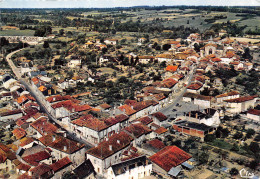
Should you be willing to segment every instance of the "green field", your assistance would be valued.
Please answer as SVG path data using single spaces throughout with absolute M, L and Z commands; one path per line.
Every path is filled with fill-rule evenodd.
M 34 30 L 3 30 L 5 31 L 0 31 L 0 36 L 34 36 Z

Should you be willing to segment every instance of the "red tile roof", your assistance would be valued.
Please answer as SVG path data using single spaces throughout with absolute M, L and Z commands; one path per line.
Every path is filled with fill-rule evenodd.
M 79 126 L 83 126 L 94 130 L 96 131 L 100 131 L 106 129 L 108 127 L 109 127 L 105 122 L 93 117 L 92 115 L 88 114 L 89 115 L 82 116 L 79 118 L 71 122 L 73 124 L 75 124 Z
M 26 137 L 26 133 L 27 134 L 25 130 L 21 128 L 17 128 L 12 131 L 12 132 L 18 140 L 19 139 L 20 139 L 24 137 L 25 135 Z
M 152 116 L 153 116 L 159 120 L 161 122 L 166 120 L 167 119 L 167 115 L 166 117 L 163 113 L 159 112 L 155 112 L 157 113 L 153 113 Z
M 70 111 L 71 112 L 79 112 L 89 110 L 92 108 L 88 105 L 87 104 L 83 105 L 76 104 L 74 100 L 73 101 L 71 100 L 66 100 L 68 101 L 63 101 L 56 103 L 52 105 L 52 108 L 56 109 L 57 108 L 63 107 Z
M 168 65 L 165 70 L 168 71 L 173 72 L 177 71 L 178 67 L 179 66 Z
M 7 157 L 3 154 L 0 153 L 0 164 L 4 163 L 6 161 Z
M 197 83 L 193 83 L 186 88 L 193 90 L 198 90 L 199 89 L 204 85 L 200 83 L 195 82 Z
M 153 147 L 160 150 L 164 148 L 165 146 L 163 142 L 157 139 L 156 139 L 146 142 Z
M 260 110 L 252 109 L 250 109 L 250 111 L 249 109 L 247 113 L 255 115 L 260 116 Z
M 70 159 L 67 157 L 65 157 L 60 160 L 56 162 L 51 165 L 50 166 L 54 172 L 57 172 L 62 169 L 66 167 L 72 163 Z
M 40 152 L 32 154 L 33 155 L 29 155 L 25 157 L 23 157 L 23 160 L 27 162 L 27 163 L 32 165 L 34 166 L 38 166 L 40 162 L 41 161 L 47 159 L 49 159 L 51 156 L 48 152 L 44 151 L 40 151 Z
M 160 135 L 161 134 L 162 134 L 168 131 L 168 130 L 163 127 L 159 127 L 161 128 L 157 128 L 157 129 L 153 131 Z
M 160 87 L 171 88 L 176 84 L 179 82 L 173 79 L 169 78 L 164 80 L 163 80 L 160 86 Z
M 142 123 L 142 124 L 147 125 L 153 122 L 153 121 L 150 117 L 146 116 L 144 117 L 138 119 L 136 119 Z
M 24 138 L 20 140 L 20 146 L 22 147 L 35 141 L 33 138 L 29 137 L 24 137 Z
M 124 114 L 120 114 L 120 115 L 115 116 L 116 120 L 120 122 L 122 122 L 130 118 L 128 116 Z
M 16 167 L 18 169 L 23 171 L 27 171 L 32 167 L 28 165 L 20 162 Z
M 125 114 L 129 116 L 137 112 L 135 111 L 137 110 L 132 109 L 132 107 L 128 105 L 121 105 L 123 106 L 119 106 L 118 109 L 119 109 L 125 113 Z
M 43 135 L 50 134 L 54 133 L 58 131 L 58 127 L 57 127 L 51 123 L 49 122 L 48 121 L 47 117 L 42 117 L 32 123 L 30 125 L 35 129 L 41 134 Z
M 237 91 L 233 91 L 229 92 L 222 94 L 216 96 L 216 98 L 220 98 L 230 96 L 237 95 L 241 94 Z
M 17 114 L 22 113 L 22 110 L 21 109 L 17 109 L 15 110 L 4 112 L 3 111 L 0 115 L 0 116 L 4 117 L 2 116 L 8 116 Z
M 27 172 L 17 178 L 20 179 L 27 179 L 44 178 L 51 178 L 51 177 L 53 174 L 52 168 L 48 165 L 44 163 L 36 167 L 32 168 L 29 171 L 33 174 L 30 176 L 28 172 Z
M 103 159 L 104 159 L 125 148 L 130 144 L 133 139 L 133 137 L 132 137 L 125 132 L 123 131 L 122 130 L 119 134 L 115 134 L 108 138 L 108 141 L 104 140 L 104 141 L 99 143 L 97 147 L 94 147 L 88 150 L 87 153 L 98 158 Z M 112 151 L 111 148 L 108 146 L 112 146 Z
M 71 154 L 76 152 L 84 147 L 85 147 L 85 145 L 59 135 L 53 134 L 49 134 L 47 135 L 42 137 L 38 139 L 43 145 L 50 147 L 55 149 L 66 153 Z
M 124 103 L 125 104 L 130 106 L 138 102 L 135 100 L 126 99 Z
M 100 105 L 99 106 L 104 109 L 108 109 L 112 107 L 108 104 L 106 103 L 104 103 Z
M 0 154 L 5 156 L 6 157 L 10 160 L 12 160 L 16 159 L 16 157 L 15 153 L 10 150 L 7 146 L 1 143 L 0 144 Z
M 74 99 L 72 97 L 68 95 L 64 96 L 59 95 L 56 95 L 48 97 L 47 96 L 46 100 L 51 103 L 59 101 L 61 101 L 69 100 Z
M 137 138 L 138 138 L 143 135 L 146 134 L 150 133 L 152 130 L 148 127 L 144 125 L 141 123 L 134 123 L 136 124 L 131 124 L 131 125 L 125 128 L 124 129 L 133 135 Z
M 150 160 L 159 166 L 163 169 L 168 172 L 172 167 L 175 167 L 181 164 L 191 158 L 191 156 L 190 155 L 179 148 L 175 146 L 167 146 L 152 156 L 151 155 Z
M 226 102 L 235 103 L 240 103 L 252 100 L 256 98 L 258 96 L 243 96 L 245 97 L 241 97 L 233 99 L 225 100 Z

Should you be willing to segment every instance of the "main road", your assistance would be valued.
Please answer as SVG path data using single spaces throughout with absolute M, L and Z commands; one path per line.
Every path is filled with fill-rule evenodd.
M 169 116 L 172 112 L 172 110 L 180 100 L 183 96 L 186 91 L 187 91 L 187 87 L 191 84 L 191 81 L 193 77 L 194 73 L 196 69 L 196 64 L 193 65 L 195 66 L 193 66 L 191 71 L 190 72 L 187 77 L 189 79 L 185 79 L 187 80 L 187 83 L 185 87 L 183 86 L 180 90 L 179 92 L 173 94 L 172 97 L 172 101 L 173 99 L 172 103 L 165 107 L 160 110 L 160 112 L 161 112 L 166 115 Z
M 44 104 L 43 100 L 46 100 L 44 99 L 40 99 L 42 98 L 38 95 L 37 94 L 31 86 L 29 80 L 25 78 L 22 78 L 22 75 L 19 69 L 19 68 L 16 67 L 11 59 L 12 55 L 24 49 L 20 49 L 11 53 L 6 56 L 6 59 L 13 72 L 22 85 L 23 84 L 30 93 L 36 100 L 40 107 L 42 111 L 48 115 L 49 119 L 56 123 L 59 127 L 67 133 L 68 137 L 69 137 L 77 141 L 85 144 L 86 146 L 86 148 L 90 148 L 94 146 L 88 142 L 84 139 L 83 138 L 79 138 L 70 131 L 63 126 L 60 121 L 59 121 L 53 116 L 51 114 L 47 109 L 45 105 Z

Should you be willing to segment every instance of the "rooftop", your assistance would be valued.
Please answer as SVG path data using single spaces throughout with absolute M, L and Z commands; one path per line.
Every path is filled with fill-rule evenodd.
M 130 144 L 133 139 L 132 137 L 125 132 L 123 131 L 121 131 L 118 135 L 117 133 L 108 138 L 108 142 L 107 140 L 105 140 L 99 143 L 97 147 L 92 148 L 87 151 L 87 153 L 98 158 L 103 159 L 104 159 L 125 148 Z
M 175 146 L 167 146 L 152 156 L 151 155 L 150 160 L 159 166 L 163 169 L 168 172 L 172 167 L 175 167 L 181 164 L 191 158 L 191 155 L 190 155 L 184 151 L 179 148 Z

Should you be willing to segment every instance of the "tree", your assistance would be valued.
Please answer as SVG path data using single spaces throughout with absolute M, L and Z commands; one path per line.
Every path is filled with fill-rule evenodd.
M 232 168 L 230 171 L 231 176 L 235 176 L 238 175 L 239 172 L 236 168 Z
M 239 148 L 237 144 L 235 143 L 234 143 L 232 148 L 230 149 L 233 151 L 239 151 Z
M 160 67 L 163 68 L 167 67 L 166 66 L 166 61 L 162 61 L 164 62 L 160 63 Z
M 249 138 L 251 138 L 255 133 L 256 132 L 252 129 L 248 129 L 246 133 L 246 137 Z
M 164 44 L 162 47 L 162 49 L 168 51 L 171 47 L 171 45 L 169 44 Z
M 260 150 L 259 145 L 257 142 L 251 142 L 249 146 L 249 148 L 253 153 L 258 154 Z
M 199 155 L 199 159 L 198 159 L 201 165 L 202 164 L 206 164 L 208 161 L 209 157 L 208 153 L 204 152 L 203 152 Z
M 0 47 L 4 46 L 9 44 L 9 42 L 5 37 L 1 37 L 3 38 L 0 38 Z
M 235 139 L 241 139 L 243 136 L 244 135 L 240 132 L 236 132 L 233 137 Z
M 254 170 L 257 168 L 259 162 L 256 160 L 254 160 L 250 162 L 249 167 Z
M 64 35 L 64 29 L 60 29 L 59 31 L 59 35 L 62 36 Z M 72 34 L 72 33 L 71 32 L 71 34 Z M 69 33 L 69 35 L 70 35 L 70 34 Z
M 48 41 L 44 41 L 43 48 L 49 48 L 49 42 Z
M 62 176 L 62 179 L 77 179 L 77 178 L 76 174 L 75 174 L 70 171 L 65 172 Z
M 204 139 L 206 143 L 207 142 L 213 142 L 216 138 L 214 134 L 207 134 Z

